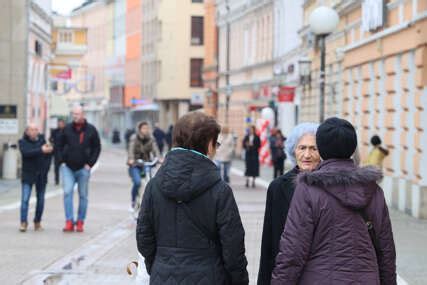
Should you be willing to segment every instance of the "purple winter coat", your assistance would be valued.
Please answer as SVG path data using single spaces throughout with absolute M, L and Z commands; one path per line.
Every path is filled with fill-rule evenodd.
M 272 284 L 303 284 L 317 285 L 323 284 L 333 285 L 337 284 L 390 285 L 396 285 L 396 256 L 391 224 L 387 207 L 382 189 L 376 183 L 382 176 L 380 170 L 372 167 L 357 168 L 351 160 L 339 160 L 331 159 L 321 163 L 316 171 L 301 173 L 297 178 L 297 185 L 284 230 L 280 243 L 280 251 L 276 258 L 276 265 L 273 271 Z M 363 218 L 360 212 L 362 208 L 373 225 L 376 233 L 379 249 L 378 263 L 373 245 Z

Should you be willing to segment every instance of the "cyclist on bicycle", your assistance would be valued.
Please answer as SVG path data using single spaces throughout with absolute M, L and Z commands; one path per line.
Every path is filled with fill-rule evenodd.
M 129 144 L 128 152 L 128 156 L 129 174 L 132 180 L 133 184 L 131 192 L 131 196 L 132 200 L 131 209 L 135 208 L 136 199 L 137 199 L 141 185 L 141 176 L 147 175 L 151 170 L 151 166 L 144 166 L 140 163 L 138 163 L 138 160 L 141 160 L 145 162 L 149 162 L 156 158 L 160 158 L 160 153 L 154 138 L 151 136 L 150 127 L 147 122 L 144 121 L 137 124 L 137 132 L 131 136 Z

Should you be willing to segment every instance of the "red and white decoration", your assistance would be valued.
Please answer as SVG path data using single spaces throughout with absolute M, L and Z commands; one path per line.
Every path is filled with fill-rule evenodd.
M 260 162 L 261 164 L 271 166 L 272 164 L 272 160 L 270 150 L 269 138 L 268 137 L 270 128 L 274 125 L 274 111 L 270 108 L 264 108 L 261 113 L 262 118 L 257 120 L 257 126 L 258 134 L 260 138 L 261 144 L 259 155 Z

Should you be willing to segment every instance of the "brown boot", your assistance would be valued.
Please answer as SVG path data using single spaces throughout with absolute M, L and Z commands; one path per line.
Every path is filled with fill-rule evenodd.
M 40 222 L 35 222 L 34 225 L 34 230 L 37 231 L 43 231 L 43 227 L 42 227 Z
M 26 222 L 21 222 L 19 230 L 21 232 L 25 232 L 27 231 L 28 223 Z

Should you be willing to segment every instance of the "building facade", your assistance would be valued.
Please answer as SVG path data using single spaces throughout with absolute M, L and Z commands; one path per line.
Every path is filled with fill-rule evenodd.
M 178 118 L 191 110 L 199 109 L 203 107 L 204 90 L 202 76 L 202 71 L 205 51 L 204 46 L 204 4 L 200 0 L 184 1 L 163 0 L 165 1 L 143 0 L 142 63 L 143 98 L 147 100 L 153 100 L 159 105 L 160 125 L 164 128 L 176 122 Z
M 382 138 L 385 146 L 390 150 L 390 154 L 384 161 L 385 176 L 383 186 L 387 202 L 397 208 L 419 218 L 427 218 L 427 165 L 422 163 L 427 159 L 427 152 L 423 144 L 427 141 L 427 131 L 424 127 L 427 123 L 427 86 L 427 1 L 381 1 L 326 1 L 340 14 L 340 23 L 337 30 L 327 38 L 326 101 L 326 115 L 337 114 L 346 118 L 357 127 L 360 153 L 363 161 L 367 156 L 371 147 L 369 141 L 372 135 L 377 134 Z M 312 78 L 311 89 L 304 93 L 301 99 L 301 120 L 316 120 L 318 116 L 318 88 L 319 52 L 309 31 L 307 23 L 310 12 L 318 5 L 320 1 L 304 1 L 304 26 L 300 33 L 304 39 L 302 51 L 312 60 Z
M 268 107 L 273 99 L 272 90 L 274 86 L 273 77 L 273 25 L 274 21 L 273 14 L 274 2 L 270 0 L 247 1 L 239 0 L 217 0 L 217 23 L 219 30 L 219 103 L 218 118 L 221 123 L 229 125 L 237 136 L 239 141 L 241 141 L 249 124 L 254 124 L 261 115 L 260 111 L 265 107 Z
M 0 83 L 2 90 L 0 97 L 0 144 L 15 144 L 22 135 L 28 122 L 33 122 L 37 124 L 41 132 L 48 133 L 49 101 L 48 74 L 48 65 L 51 57 L 50 46 L 51 36 L 50 38 L 52 20 L 51 15 L 51 0 L 16 1 L 6 0 L 1 3 L 0 16 L 0 63 L 2 67 L 0 74 Z M 4 148 L 0 147 L 0 158 L 2 157 Z
M 82 68 L 80 63 L 84 54 L 87 52 L 87 29 L 82 27 L 71 27 L 69 17 L 55 14 L 53 17 L 52 40 L 52 58 L 49 67 L 49 80 L 51 96 L 50 105 L 50 119 L 54 122 L 59 118 L 68 116 L 69 114 L 71 105 L 81 100 L 82 94 L 77 90 L 86 90 L 90 89 L 89 82 L 84 79 L 86 70 Z
M 203 67 L 203 79 L 206 90 L 204 98 L 204 112 L 216 118 L 218 111 L 218 29 L 216 25 L 216 11 L 215 0 L 205 0 L 204 32 L 205 38 L 204 42 L 205 46 L 205 55 Z
M 49 95 L 48 73 L 49 63 L 51 59 L 51 33 L 52 21 L 51 0 L 32 0 L 29 5 L 28 50 L 28 64 L 27 103 L 26 111 L 27 122 L 33 122 L 38 125 L 42 133 L 46 133 L 49 128 Z
M 112 131 L 107 119 L 107 113 L 110 91 L 111 79 L 108 72 L 109 60 L 113 55 L 114 47 L 114 30 L 113 26 L 114 18 L 114 1 L 105 0 L 103 1 L 89 1 L 84 3 L 73 11 L 70 16 L 70 26 L 77 28 L 87 28 L 87 51 L 83 56 L 79 64 L 85 75 L 83 78 L 88 88 L 84 90 L 77 90 L 78 98 L 73 104 L 82 104 L 84 108 L 88 121 L 96 126 L 104 137 L 107 137 Z
M 299 31 L 302 27 L 303 13 L 303 0 L 295 0 L 291 1 L 283 0 L 274 0 L 274 41 L 273 50 L 274 62 L 273 71 L 274 81 L 273 94 L 277 112 L 278 126 L 286 136 L 298 122 L 299 100 L 301 96 L 300 79 L 299 73 L 300 62 L 302 59 L 300 53 L 301 39 L 299 35 Z

